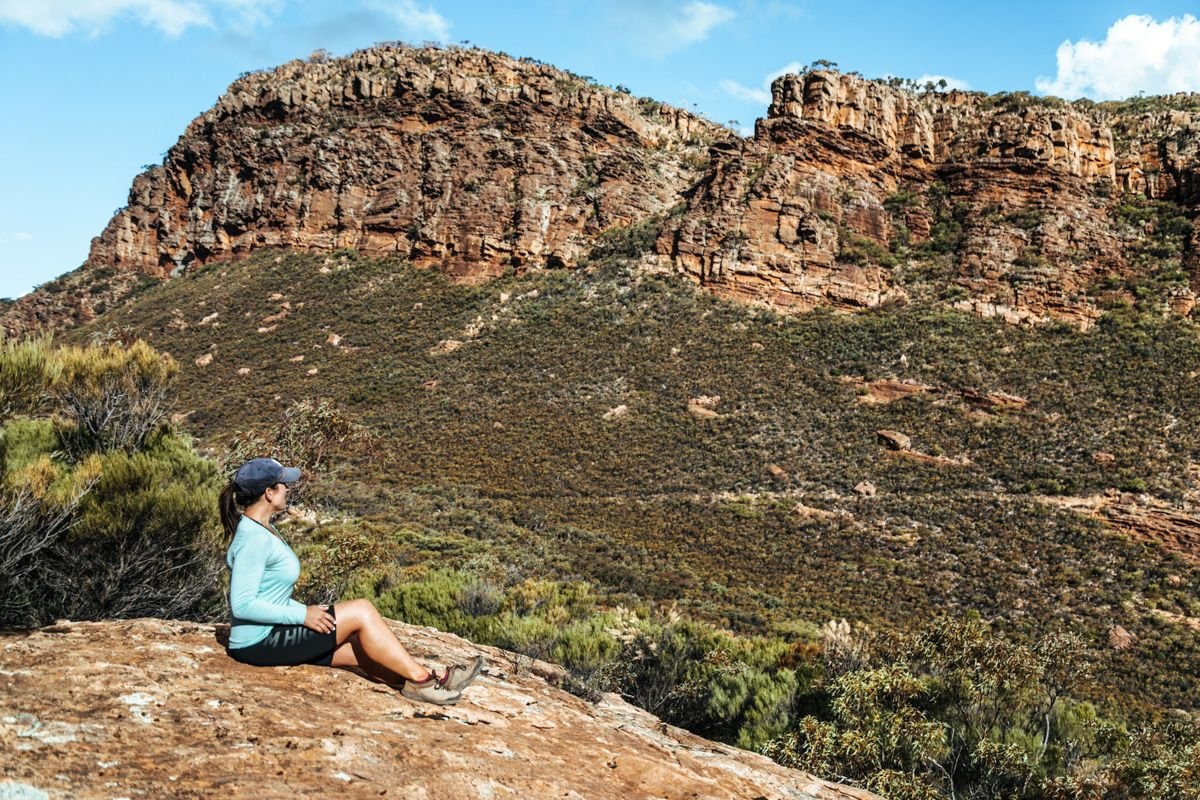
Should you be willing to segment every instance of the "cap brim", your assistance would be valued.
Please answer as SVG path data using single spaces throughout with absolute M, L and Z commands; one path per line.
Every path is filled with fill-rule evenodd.
M 284 467 L 280 478 L 279 482 L 286 484 L 290 484 L 294 483 L 300 479 L 301 475 L 300 469 L 293 467 Z

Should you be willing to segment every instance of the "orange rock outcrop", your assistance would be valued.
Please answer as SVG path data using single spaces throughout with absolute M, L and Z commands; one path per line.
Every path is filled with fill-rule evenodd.
M 758 755 L 708 741 L 671 726 L 609 694 L 595 705 L 551 686 L 559 668 L 483 647 L 490 666 L 454 707 L 411 702 L 392 689 L 346 671 L 314 666 L 259 668 L 238 664 L 225 654 L 213 626 L 153 619 L 60 624 L 32 632 L 0 634 L 0 795 L 15 797 L 219 797 L 265 799 L 303 796 L 437 798 L 444 800 L 483 798 L 768 798 L 772 800 L 871 800 L 876 795 L 824 782 Z M 478 651 L 468 643 L 445 633 L 392 623 L 417 657 L 443 663 Z

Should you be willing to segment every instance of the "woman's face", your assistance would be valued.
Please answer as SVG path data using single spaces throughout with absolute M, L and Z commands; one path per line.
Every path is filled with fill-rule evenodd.
M 264 494 L 274 512 L 280 513 L 286 510 L 288 489 L 287 485 L 282 483 L 278 483 L 267 489 Z

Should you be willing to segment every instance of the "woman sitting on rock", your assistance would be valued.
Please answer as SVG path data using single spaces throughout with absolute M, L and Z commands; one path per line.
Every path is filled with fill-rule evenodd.
M 300 561 L 271 524 L 272 518 L 286 510 L 288 487 L 300 478 L 300 469 L 285 467 L 272 458 L 257 458 L 243 464 L 220 495 L 220 514 L 229 544 L 226 561 L 231 570 L 230 592 L 231 626 L 227 653 L 237 661 L 258 666 L 279 666 L 309 664 L 360 669 L 373 678 L 392 685 L 403 682 L 402 694 L 411 699 L 440 704 L 452 704 L 458 700 L 461 690 L 475 678 L 484 663 L 479 656 L 469 666 L 452 666 L 439 674 L 420 665 L 405 649 L 368 599 L 356 599 L 329 606 L 305 606 L 292 598 L 292 591 L 300 573 Z

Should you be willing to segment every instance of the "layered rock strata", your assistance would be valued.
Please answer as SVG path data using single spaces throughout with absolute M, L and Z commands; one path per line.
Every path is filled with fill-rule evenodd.
M 347 671 L 319 667 L 259 668 L 239 664 L 226 655 L 212 626 L 152 619 L 90 623 L 61 623 L 35 632 L 0 635 L 0 796 L 60 798 L 171 797 L 290 798 L 302 796 L 437 798 L 447 800 L 478 798 L 768 798 L 772 800 L 868 800 L 875 795 L 826 783 L 755 754 L 707 741 L 666 724 L 610 694 L 594 705 L 551 686 L 559 668 L 483 647 L 490 666 L 454 707 L 409 702 L 396 691 Z M 478 652 L 471 644 L 449 634 L 391 623 L 419 659 L 442 663 Z
M 94 243 L 88 262 L 169 275 L 196 263 L 233 257 L 261 247 L 279 246 L 303 250 L 350 248 L 372 255 L 397 255 L 465 277 L 491 277 L 508 268 L 553 267 L 578 262 L 596 233 L 662 212 L 697 178 L 680 158 L 728 132 L 686 112 L 602 88 L 551 67 L 476 51 L 379 47 L 333 61 L 297 62 L 237 80 L 212 109 L 193 122 L 162 164 L 135 179 L 129 202 Z
M 1058 102 L 1012 95 L 991 97 L 958 91 L 918 94 L 850 75 L 816 71 L 776 79 L 767 118 L 758 120 L 753 138 L 713 146 L 714 166 L 689 195 L 687 210 L 661 236 L 657 249 L 701 283 L 728 294 L 780 306 L 810 308 L 814 306 L 869 307 L 907 296 L 922 270 L 937 269 L 935 292 L 963 307 L 1015 321 L 1063 318 L 1086 324 L 1098 315 L 1096 287 L 1136 276 L 1147 267 L 1128 258 L 1154 230 L 1123 227 L 1117 208 L 1126 192 L 1180 204 L 1192 214 L 1200 203 L 1197 190 L 1200 113 L 1149 114 L 1135 121 Z M 1171 292 L 1175 310 L 1190 312 L 1196 287 L 1196 239 L 1189 226 L 1171 241 L 1194 271 Z
M 1191 314 L 1200 285 L 1200 236 L 1192 222 L 1200 202 L 1200 98 L 1190 94 L 1099 106 L 1012 94 L 916 91 L 820 69 L 776 79 L 768 112 L 747 139 L 694 115 L 541 64 L 477 50 L 413 48 L 385 45 L 333 60 L 316 58 L 241 77 L 212 108 L 193 121 L 162 163 L 136 177 L 127 203 L 95 241 L 84 267 L 0 313 L 0 324 L 12 331 L 86 321 L 129 294 L 136 275 L 159 279 L 266 247 L 327 251 L 348 247 L 373 256 L 396 255 L 466 280 L 487 279 L 508 270 L 572 267 L 584 261 L 603 234 L 636 225 L 658 237 L 643 266 L 681 272 L 715 293 L 784 308 L 868 308 L 917 296 L 1017 322 L 1064 319 L 1087 327 L 1111 302 L 1154 295 L 1180 314 Z

